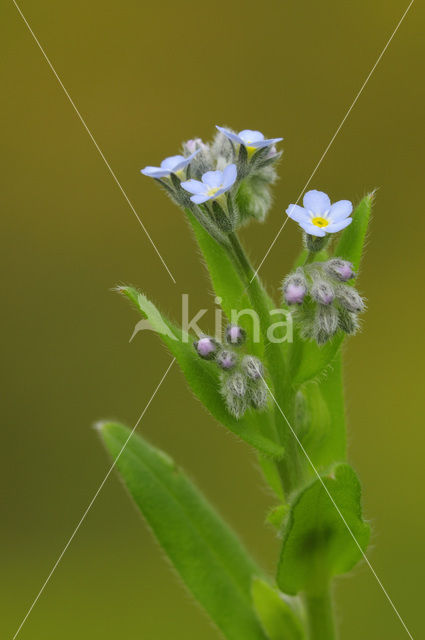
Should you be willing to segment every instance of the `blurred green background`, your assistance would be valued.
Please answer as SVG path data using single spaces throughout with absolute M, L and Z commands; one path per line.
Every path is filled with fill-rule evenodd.
M 10 0 L 2 3 L 1 69 L 3 138 L 1 206 L 2 270 L 2 419 L 1 637 L 11 638 L 109 467 L 109 461 L 90 425 L 99 418 L 118 418 L 133 426 L 171 359 L 154 335 L 145 332 L 128 344 L 137 315 L 109 289 L 118 282 L 138 285 L 166 312 L 178 319 L 181 292 L 189 292 L 192 307 L 214 306 L 211 291 L 182 213 L 138 170 L 177 152 L 182 139 L 211 136 L 215 124 L 263 130 L 267 135 L 286 137 L 273 209 L 265 225 L 254 224 L 242 234 L 257 265 L 283 221 L 283 209 L 297 197 L 408 3 L 399 0 L 347 2 L 243 1 L 204 3 L 22 0 L 22 9 L 176 278 L 173 285 Z M 424 529 L 423 468 L 423 314 L 425 310 L 422 288 L 424 227 L 423 182 L 423 4 L 415 3 L 310 185 L 327 191 L 333 199 L 359 199 L 366 191 L 379 186 L 372 231 L 359 285 L 369 305 L 363 333 L 347 345 L 346 381 L 351 461 L 363 480 L 365 512 L 374 525 L 370 559 L 415 638 L 423 628 Z M 24 640 L 95 638 L 128 640 L 218 638 L 218 634 L 180 586 L 115 475 L 110 478 L 19 635 Z M 262 524 L 271 499 L 261 483 L 253 454 L 211 419 L 188 391 L 177 366 L 170 374 L 138 429 L 174 456 L 234 526 L 260 561 L 272 571 L 279 548 L 273 532 Z M 407 635 L 365 564 L 337 584 L 341 638 L 401 639 Z M 289 222 L 263 267 L 262 275 L 275 291 L 298 250 L 301 238 L 295 224 Z

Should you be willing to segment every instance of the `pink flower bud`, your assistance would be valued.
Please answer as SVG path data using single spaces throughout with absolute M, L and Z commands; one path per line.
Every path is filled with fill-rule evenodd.
M 246 338 L 246 333 L 244 329 L 236 325 L 229 325 L 226 329 L 226 339 L 227 343 L 238 346 L 244 343 Z
M 199 356 L 205 359 L 213 359 L 217 350 L 217 345 L 216 341 L 212 338 L 207 336 L 205 336 L 194 342 L 194 346 Z
M 303 301 L 306 294 L 306 289 L 304 285 L 300 284 L 289 283 L 285 288 L 284 293 L 284 297 L 287 304 L 301 304 Z

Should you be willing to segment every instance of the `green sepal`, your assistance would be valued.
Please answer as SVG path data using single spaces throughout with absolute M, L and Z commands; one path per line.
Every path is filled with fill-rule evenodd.
M 269 640 L 304 640 L 305 636 L 300 618 L 298 614 L 279 591 L 260 578 L 254 578 L 252 585 L 252 597 L 255 610 L 264 630 L 267 634 Z
M 214 218 L 219 229 L 225 233 L 227 233 L 231 231 L 233 227 L 231 221 L 223 209 L 217 201 L 213 201 L 212 207 Z
M 177 361 L 184 374 L 191 389 L 213 416 L 236 435 L 265 455 L 274 458 L 281 458 L 283 454 L 283 448 L 261 433 L 263 415 L 250 410 L 238 420 L 231 415 L 227 410 L 220 392 L 219 368 L 212 363 L 200 358 L 193 347 L 193 340 L 174 325 L 142 294 L 132 287 L 118 287 L 118 291 L 130 299 L 144 318 L 148 320 Z
M 332 577 L 350 571 L 362 557 L 362 553 L 366 549 L 370 535 L 370 528 L 362 519 L 360 484 L 355 473 L 348 464 L 340 464 L 335 466 L 331 474 L 316 480 L 299 493 L 292 505 L 286 525 L 277 574 L 277 583 L 280 589 L 286 593 L 294 595 L 302 591 L 310 593 L 320 593 Z
M 123 425 L 112 423 L 103 423 L 97 426 L 103 442 L 114 460 L 126 486 L 153 532 L 162 548 L 171 561 L 184 583 L 228 640 L 267 640 L 252 608 L 250 588 L 253 577 L 263 574 L 244 549 L 236 535 L 211 506 L 169 456 L 151 445 L 136 434 L 130 437 L 131 431 Z

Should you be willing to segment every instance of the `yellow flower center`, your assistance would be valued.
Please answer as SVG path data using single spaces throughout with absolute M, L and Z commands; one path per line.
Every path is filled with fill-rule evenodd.
M 248 143 L 246 146 L 246 147 L 249 159 L 257 150 L 255 147 L 251 146 L 250 147 Z
M 220 186 L 216 187 L 212 187 L 208 189 L 207 194 L 210 197 L 215 195 L 222 187 Z
M 311 223 L 320 228 L 323 228 L 328 226 L 329 225 L 329 221 L 326 219 L 322 217 L 318 216 L 311 219 Z

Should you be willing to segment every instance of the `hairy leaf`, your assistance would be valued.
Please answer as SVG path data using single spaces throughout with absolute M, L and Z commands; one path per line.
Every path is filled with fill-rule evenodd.
M 266 582 L 258 578 L 254 578 L 252 586 L 252 593 L 255 610 L 260 621 L 270 640 L 303 640 L 305 636 L 300 619 L 295 611 L 279 592 Z
M 160 313 L 156 307 L 147 298 L 132 287 L 119 287 L 119 291 L 131 300 L 142 314 L 158 332 L 160 337 L 167 346 L 177 361 L 184 374 L 191 389 L 215 418 L 234 433 L 265 455 L 277 458 L 283 456 L 283 449 L 272 441 L 261 429 L 268 429 L 268 424 L 262 419 L 262 415 L 250 410 L 239 420 L 233 417 L 227 410 L 220 392 L 219 369 L 211 362 L 206 361 L 200 358 L 193 347 L 192 340 Z M 163 332 L 165 326 L 168 330 Z
M 346 437 L 341 354 L 338 354 L 322 379 L 318 382 L 307 383 L 299 392 L 296 415 L 298 433 L 302 433 L 302 443 L 315 466 L 324 470 L 336 461 L 343 462 L 346 457 Z
M 362 519 L 360 485 L 355 473 L 348 464 L 340 464 L 335 467 L 331 475 L 322 477 L 323 484 L 318 479 L 302 491 L 292 505 L 285 531 L 277 576 L 277 582 L 280 589 L 286 593 L 294 595 L 303 590 L 312 593 L 319 592 L 333 576 L 350 571 L 360 559 L 368 544 L 370 532 L 369 527 Z
M 208 503 L 198 490 L 168 456 L 148 443 L 138 435 L 130 436 L 130 430 L 122 425 L 114 423 L 104 423 L 99 426 L 100 434 L 107 449 L 113 458 L 117 460 L 117 467 L 127 488 L 150 526 L 158 541 L 188 588 L 205 609 L 228 640 L 267 640 L 253 612 L 250 592 L 252 577 L 261 575 L 261 572 L 242 546 L 236 535 Z

